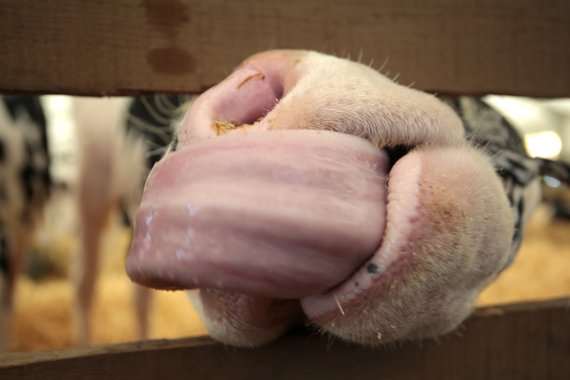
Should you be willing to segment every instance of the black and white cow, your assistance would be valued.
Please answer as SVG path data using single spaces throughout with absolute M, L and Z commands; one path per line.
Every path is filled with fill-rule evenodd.
M 39 98 L 30 96 L 5 96 L 0 99 L 0 350 L 5 347 L 9 339 L 10 327 L 14 306 L 17 277 L 21 270 L 24 255 L 32 243 L 35 230 L 42 217 L 43 210 L 50 195 L 52 184 L 50 173 L 50 159 L 48 147 L 46 119 Z
M 147 173 L 164 152 L 173 139 L 174 120 L 179 116 L 179 109 L 188 98 L 181 96 L 150 95 L 131 99 L 124 111 L 124 120 L 116 126 L 93 128 L 91 124 L 81 125 L 81 120 L 76 120 L 79 124 L 77 129 L 80 148 L 79 176 L 77 192 L 80 238 L 80 250 L 74 275 L 75 291 L 75 340 L 80 344 L 89 344 L 91 332 L 91 311 L 98 272 L 100 242 L 109 214 L 115 210 L 120 211 L 129 227 L 141 193 Z M 0 297 L 0 351 L 9 344 L 12 317 L 16 293 L 16 284 L 26 253 L 30 247 L 45 206 L 53 189 L 53 182 L 50 173 L 50 160 L 46 117 L 39 97 L 23 96 L 7 96 L 2 98 L 0 110 Z M 150 298 L 147 290 L 137 286 L 135 292 L 136 312 L 140 336 L 146 338 L 148 331 L 148 314 Z

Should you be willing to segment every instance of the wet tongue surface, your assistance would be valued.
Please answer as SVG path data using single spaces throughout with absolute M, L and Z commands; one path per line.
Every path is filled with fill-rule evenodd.
M 373 254 L 379 245 L 384 230 L 386 189 L 387 156 L 364 139 L 333 132 L 302 130 L 278 131 L 274 130 L 222 136 L 192 144 L 170 154 L 155 166 L 147 182 L 141 206 L 137 215 L 133 241 L 127 261 L 127 271 L 133 280 L 149 287 L 172 289 L 213 288 L 279 299 L 299 298 L 322 293 L 342 282 Z

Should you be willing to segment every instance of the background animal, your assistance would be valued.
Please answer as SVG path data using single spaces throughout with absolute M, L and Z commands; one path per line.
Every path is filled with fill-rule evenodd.
M 179 108 L 186 98 L 181 96 L 166 96 L 154 95 L 129 99 L 122 111 L 122 119 L 104 126 L 84 116 L 99 105 L 92 102 L 81 102 L 73 114 L 77 122 L 79 161 L 78 179 L 75 188 L 79 238 L 78 251 L 73 257 L 73 271 L 75 316 L 74 321 L 75 341 L 80 344 L 90 343 L 93 299 L 99 272 L 101 241 L 112 213 L 119 212 L 128 228 L 140 196 L 147 172 L 163 153 L 172 139 L 172 130 Z M 14 96 L 3 98 L 0 122 L 0 265 L 2 279 L 2 346 L 6 345 L 9 340 L 18 276 L 24 269 L 24 260 L 34 243 L 34 236 L 44 209 L 52 192 L 46 116 L 39 97 Z M 134 294 L 139 336 L 146 337 L 148 332 L 149 291 L 136 286 Z M 41 254 L 31 260 L 32 266 L 42 261 Z
M 4 348 L 9 340 L 18 277 L 22 269 L 24 255 L 31 246 L 36 229 L 41 220 L 43 211 L 50 194 L 52 183 L 49 169 L 50 161 L 47 139 L 47 125 L 44 113 L 38 97 L 26 96 L 5 96 L 0 98 L 0 350 Z
M 112 211 L 118 211 L 122 214 L 125 225 L 131 227 L 134 214 L 138 206 L 147 174 L 152 167 L 162 156 L 173 140 L 175 123 L 181 114 L 181 107 L 189 97 L 172 95 L 150 95 L 137 97 L 130 100 L 119 125 L 99 125 L 98 121 L 76 115 L 78 121 L 79 155 L 79 167 L 77 191 L 77 204 L 80 226 L 81 245 L 76 277 L 76 301 L 78 320 L 77 333 L 79 342 L 84 345 L 90 342 L 94 293 L 99 272 L 100 252 L 101 240 Z M 145 339 L 148 335 L 148 317 L 151 298 L 149 289 L 135 285 L 134 294 L 136 317 L 139 337 Z

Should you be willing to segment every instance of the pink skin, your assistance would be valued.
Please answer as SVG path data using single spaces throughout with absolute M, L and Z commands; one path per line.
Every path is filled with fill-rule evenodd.
M 212 336 L 230 345 L 253 346 L 266 343 L 284 333 L 291 324 L 306 320 L 343 339 L 373 345 L 389 341 L 439 335 L 453 329 L 469 314 L 476 294 L 494 277 L 507 259 L 512 233 L 512 217 L 501 184 L 488 161 L 465 142 L 460 122 L 453 112 L 431 96 L 396 84 L 365 66 L 312 52 L 276 51 L 256 55 L 244 62 L 230 77 L 201 96 L 191 107 L 179 130 L 180 150 L 167 155 L 154 169 L 147 182 L 126 267 L 131 279 L 147 286 L 166 289 L 202 289 L 193 298 Z M 410 150 L 390 168 L 384 147 L 406 146 Z M 215 121 L 249 124 L 217 137 Z
M 148 181 L 145 196 L 137 216 L 137 229 L 129 262 L 134 261 L 131 273 L 140 273 L 137 278 L 147 286 L 177 288 L 213 287 L 278 298 L 300 298 L 321 293 L 336 285 L 362 264 L 379 245 L 384 226 L 386 155 L 364 140 L 339 133 L 316 131 L 274 131 L 270 132 L 250 132 L 247 136 L 231 135 L 201 142 L 180 149 L 161 162 Z

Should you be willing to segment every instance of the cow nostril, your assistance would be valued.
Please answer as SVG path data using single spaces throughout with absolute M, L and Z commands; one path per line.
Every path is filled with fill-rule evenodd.
M 220 86 L 217 90 L 218 94 L 214 113 L 215 117 L 212 121 L 212 127 L 217 135 L 223 134 L 233 129 L 252 125 L 263 119 L 276 105 L 283 95 L 283 87 L 279 78 L 271 78 L 266 74 L 256 69 L 245 67 L 234 73 L 232 77 Z

